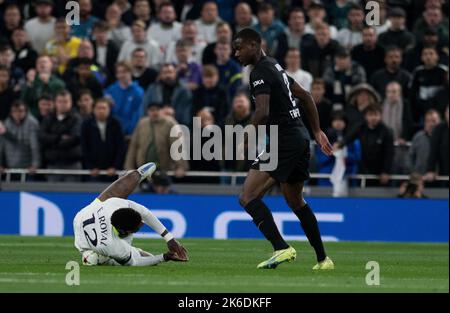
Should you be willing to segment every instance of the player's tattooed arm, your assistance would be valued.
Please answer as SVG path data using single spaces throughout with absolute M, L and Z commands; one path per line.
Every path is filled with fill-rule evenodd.
M 291 90 L 294 96 L 295 97 L 300 100 L 304 107 L 308 120 L 309 121 L 317 143 L 321 148 L 322 151 L 327 155 L 332 155 L 333 149 L 327 137 L 320 127 L 320 123 L 319 116 L 316 105 L 310 93 L 307 91 L 296 82 L 294 81 L 291 86 Z

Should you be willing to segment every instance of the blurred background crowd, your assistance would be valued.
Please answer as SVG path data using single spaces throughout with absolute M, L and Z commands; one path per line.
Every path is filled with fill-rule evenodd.
M 174 161 L 170 156 L 171 128 L 178 124 L 193 127 L 193 117 L 200 117 L 200 127 L 250 124 L 254 106 L 248 96 L 249 68 L 241 66 L 233 56 L 232 36 L 242 28 L 251 27 L 261 32 L 265 54 L 275 58 L 295 80 L 311 93 L 317 105 L 321 126 L 336 148 L 345 148 L 346 174 L 377 174 L 381 178 L 372 184 L 389 186 L 391 174 L 410 174 L 417 180 L 433 181 L 437 175 L 449 175 L 448 122 L 448 45 L 449 33 L 447 0 L 378 0 L 379 15 L 368 24 L 366 1 L 336 0 L 241 1 L 79 0 L 80 24 L 67 24 L 66 0 L 20 1 L 0 0 L 0 172 L 11 167 L 29 169 L 28 180 L 79 181 L 79 176 L 33 176 L 37 168 L 58 169 L 89 169 L 92 181 L 112 180 L 118 170 L 135 168 L 145 162 L 156 161 L 163 171 L 173 171 L 180 180 L 187 170 L 239 172 L 248 170 L 249 161 Z M 313 146 L 311 169 L 315 173 L 331 173 L 336 161 Z M 319 179 L 313 184 L 330 185 L 329 179 Z M 213 176 L 205 181 L 220 183 L 225 181 Z M 168 186 L 170 178 L 163 175 L 162 186 Z M 99 170 L 107 170 L 109 176 L 99 176 Z M 183 179 L 192 182 L 195 178 Z

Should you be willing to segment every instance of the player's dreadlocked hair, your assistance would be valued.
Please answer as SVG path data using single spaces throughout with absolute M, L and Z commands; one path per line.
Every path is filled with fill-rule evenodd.
M 119 231 L 137 231 L 142 221 L 142 218 L 140 214 L 134 210 L 130 208 L 120 208 L 112 214 L 111 219 L 111 224 Z
M 235 37 L 235 39 L 240 38 L 244 41 L 247 42 L 255 41 L 258 45 L 261 45 L 262 39 L 260 34 L 256 31 L 250 28 L 245 28 L 238 32 L 238 33 Z

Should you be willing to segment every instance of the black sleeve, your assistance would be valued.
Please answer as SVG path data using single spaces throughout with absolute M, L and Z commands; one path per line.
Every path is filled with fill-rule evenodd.
M 253 70 L 250 75 L 250 84 L 252 89 L 255 96 L 261 94 L 270 94 L 272 87 L 272 78 L 271 76 L 273 75 L 267 68 L 263 67 L 258 67 Z

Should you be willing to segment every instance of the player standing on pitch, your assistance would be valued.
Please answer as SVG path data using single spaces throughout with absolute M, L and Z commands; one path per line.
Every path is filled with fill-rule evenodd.
M 150 177 L 156 169 L 155 163 L 146 163 L 136 170 L 130 171 L 118 179 L 105 190 L 94 201 L 79 212 L 74 219 L 75 246 L 82 254 L 83 265 L 115 265 L 144 266 L 155 265 L 162 262 L 171 260 L 176 261 L 188 261 L 187 250 L 177 242 L 172 235 L 157 218 L 145 207 L 133 201 L 127 199 L 140 182 Z M 155 256 L 131 245 L 134 233 L 139 230 L 144 223 L 149 226 L 166 240 L 169 252 Z
M 318 113 L 311 95 L 292 79 L 274 59 L 266 56 L 261 48 L 261 36 L 253 29 L 247 28 L 240 31 L 236 36 L 233 42 L 236 58 L 245 66 L 250 64 L 253 68 L 250 74 L 250 92 L 256 108 L 252 122 L 255 129 L 260 125 L 278 125 L 278 167 L 272 171 L 264 171 L 260 168 L 264 158 L 258 157 L 252 165 L 247 175 L 239 201 L 252 218 L 254 223 L 272 245 L 274 249 L 273 256 L 256 267 L 266 269 L 273 269 L 283 262 L 295 260 L 297 252 L 285 242 L 276 225 L 269 209 L 262 200 L 265 193 L 278 181 L 281 185 L 281 189 L 288 205 L 299 219 L 306 236 L 316 253 L 318 263 L 312 268 L 316 270 L 335 268 L 332 260 L 326 256 L 320 234 L 317 221 L 313 212 L 303 198 L 303 184 L 309 177 L 308 169 L 310 156 L 308 131 L 304 126 L 300 116 L 300 112 L 294 97 L 299 99 L 305 110 L 317 143 L 325 154 L 332 155 L 332 147 L 324 133 L 320 129 Z

